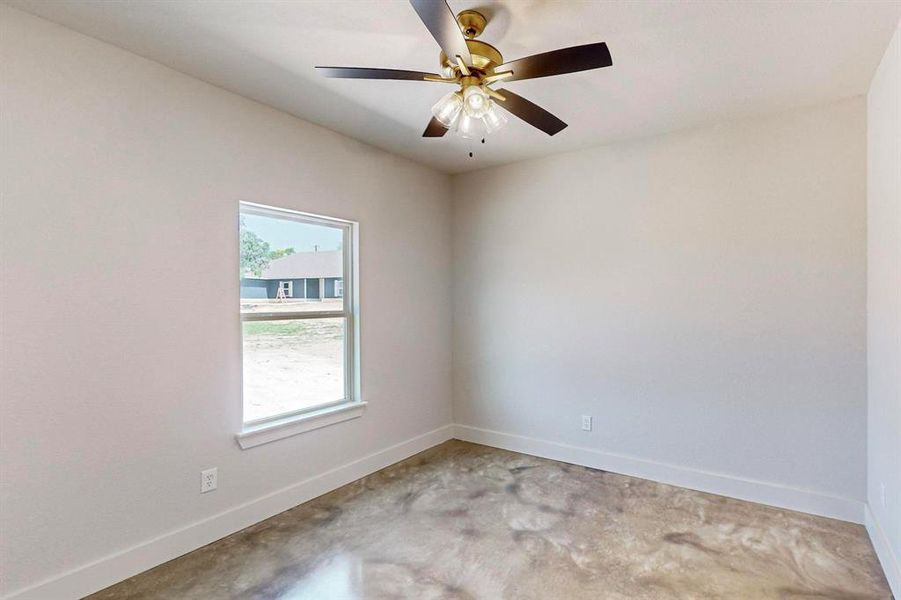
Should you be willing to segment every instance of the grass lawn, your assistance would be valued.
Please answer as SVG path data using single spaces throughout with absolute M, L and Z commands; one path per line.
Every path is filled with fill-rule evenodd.
M 302 337 L 312 337 L 338 339 L 342 339 L 344 330 L 342 319 L 316 319 L 314 320 L 275 321 L 261 321 L 245 322 L 243 330 L 245 338 L 256 336 L 279 336 Z

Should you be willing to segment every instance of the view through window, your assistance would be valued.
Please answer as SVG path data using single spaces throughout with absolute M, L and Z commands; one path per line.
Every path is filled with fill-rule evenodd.
M 353 401 L 353 318 L 350 303 L 352 225 L 348 222 L 244 203 L 240 207 L 240 306 L 243 330 L 243 404 L 245 425 L 302 413 L 327 406 Z

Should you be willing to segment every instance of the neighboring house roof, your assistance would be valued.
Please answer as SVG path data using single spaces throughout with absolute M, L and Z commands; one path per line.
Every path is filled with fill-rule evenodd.
M 251 274 L 246 275 L 247 278 L 260 279 L 286 279 L 343 277 L 343 251 L 336 251 L 300 252 L 272 260 L 269 266 L 258 276 Z

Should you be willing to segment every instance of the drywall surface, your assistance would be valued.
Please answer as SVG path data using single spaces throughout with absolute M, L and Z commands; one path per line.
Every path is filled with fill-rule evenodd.
M 708 127 L 516 164 L 454 177 L 454 416 L 456 425 L 488 430 L 475 438 L 525 437 L 536 449 L 554 443 L 607 454 L 610 464 L 644 464 L 640 474 L 685 472 L 668 480 L 687 484 L 698 474 L 710 481 L 732 478 L 743 488 L 757 484 L 785 497 L 807 494 L 823 513 L 861 522 L 865 495 L 866 417 L 866 131 L 864 98 L 858 97 L 825 106 Z M 593 431 L 581 431 L 581 415 L 593 416 Z M 826 506 L 838 503 L 846 507 L 837 513 Z M 736 489 L 712 487 L 722 493 L 736 494 Z
M 901 597 L 901 458 L 901 26 L 900 24 L 872 81 L 867 98 L 868 186 L 868 356 L 868 503 L 875 522 L 871 534 L 896 596 Z
M 2 365 L 0 423 L 2 566 L 3 592 L 15 591 L 240 505 L 450 423 L 450 178 L 224 91 L 124 51 L 8 7 L 0 6 L 2 141 L 2 281 Z M 361 418 L 244 451 L 234 441 L 241 422 L 237 210 L 242 199 L 360 221 L 362 393 L 369 406 Z M 218 491 L 199 494 L 199 471 L 218 466 Z

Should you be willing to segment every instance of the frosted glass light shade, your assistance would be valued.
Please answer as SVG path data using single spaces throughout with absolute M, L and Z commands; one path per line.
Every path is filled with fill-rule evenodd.
M 463 105 L 463 100 L 459 92 L 450 92 L 441 98 L 432 108 L 432 113 L 437 120 L 444 126 L 449 129 L 453 128 L 456 123 L 459 116 L 460 116 Z
M 489 109 L 483 118 L 488 133 L 492 133 L 503 127 L 508 122 L 507 118 L 492 100 L 489 105 Z
M 477 118 L 470 116 L 464 109 L 460 114 L 457 124 L 456 130 L 459 135 L 464 138 L 476 138 L 483 137 L 487 132 L 485 124 L 482 118 Z
M 489 109 L 490 101 L 488 96 L 479 86 L 471 85 L 464 89 L 463 94 L 464 111 L 471 117 L 479 118 L 484 116 Z

